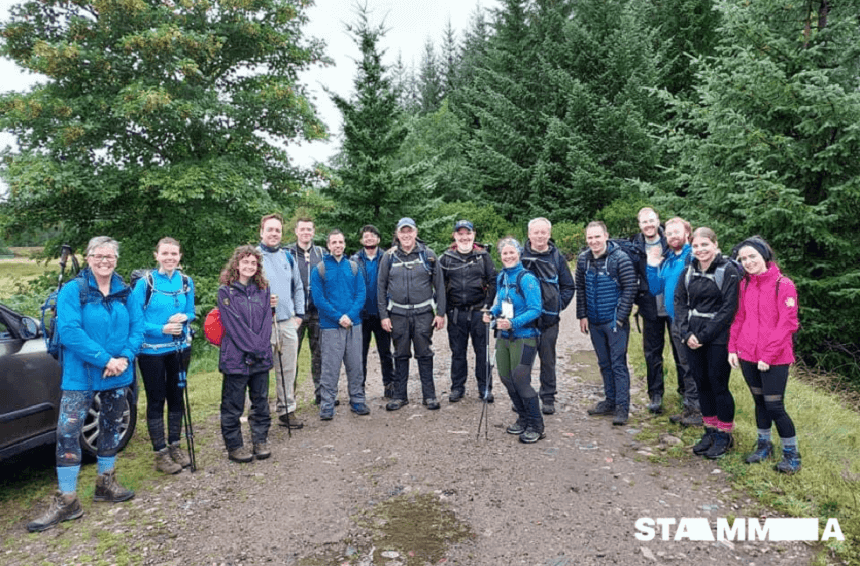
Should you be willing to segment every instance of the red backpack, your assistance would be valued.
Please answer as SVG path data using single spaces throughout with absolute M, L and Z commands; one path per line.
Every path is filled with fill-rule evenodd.
M 207 314 L 204 324 L 204 334 L 207 340 L 214 346 L 220 347 L 224 334 L 224 329 L 222 323 L 219 309 L 216 307 Z

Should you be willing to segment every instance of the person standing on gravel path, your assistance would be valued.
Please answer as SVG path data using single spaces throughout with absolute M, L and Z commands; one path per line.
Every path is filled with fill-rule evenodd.
M 522 265 L 537 277 L 541 285 L 542 314 L 536 323 L 541 335 L 538 345 L 540 364 L 540 387 L 539 396 L 542 403 L 542 412 L 549 415 L 555 413 L 555 398 L 557 390 L 556 362 L 560 315 L 572 302 L 576 287 L 566 260 L 551 240 L 552 224 L 547 218 L 539 217 L 528 221 L 528 237 L 521 255 Z
M 371 223 L 362 227 L 360 234 L 363 248 L 354 254 L 350 259 L 357 263 L 365 282 L 366 296 L 364 305 L 361 311 L 362 341 L 362 374 L 365 381 L 367 377 L 367 362 L 371 338 L 375 339 L 381 368 L 384 397 L 390 399 L 393 391 L 394 372 L 390 333 L 384 330 L 381 325 L 380 310 L 377 301 L 377 288 L 379 268 L 381 263 L 382 253 L 378 247 L 381 239 L 379 230 Z
M 295 228 L 296 242 L 289 244 L 286 248 L 292 255 L 298 265 L 304 291 L 305 315 L 298 329 L 298 347 L 297 356 L 301 351 L 302 343 L 307 333 L 311 357 L 311 375 L 314 385 L 314 403 L 320 405 L 320 384 L 321 366 L 320 335 L 319 316 L 310 293 L 310 272 L 323 258 L 326 253 L 322 247 L 314 244 L 315 228 L 314 221 L 310 218 L 304 217 L 297 219 Z M 295 373 L 298 378 L 298 365 Z
M 670 321 L 675 320 L 674 297 L 679 277 L 690 262 L 692 250 L 689 242 L 692 230 L 689 222 L 676 216 L 665 223 L 665 234 L 669 248 L 662 253 L 655 247 L 648 250 L 647 263 L 647 275 L 650 293 L 663 297 L 663 303 Z M 669 330 L 673 355 L 675 362 L 678 385 L 678 391 L 683 403 L 683 412 L 670 416 L 670 421 L 689 427 L 703 426 L 696 384 L 690 371 L 685 349 L 674 325 L 670 323 Z
M 256 247 L 245 245 L 237 248 L 221 273 L 217 301 L 224 330 L 219 359 L 219 370 L 223 375 L 222 395 L 220 409 L 221 431 L 230 460 L 242 463 L 251 462 L 254 457 L 261 460 L 270 457 L 267 439 L 271 422 L 268 397 L 269 373 L 273 365 L 271 337 L 273 327 L 269 285 L 263 274 L 262 255 Z M 253 454 L 244 446 L 240 421 L 245 405 L 246 393 L 252 404 L 247 418 L 251 431 Z
M 671 321 L 667 313 L 662 294 L 652 294 L 649 289 L 647 274 L 647 259 L 650 253 L 662 255 L 669 248 L 657 214 L 651 207 L 644 207 L 638 213 L 637 218 L 640 231 L 633 240 L 633 244 L 640 250 L 641 259 L 634 265 L 639 285 L 635 301 L 638 307 L 638 313 L 642 319 L 642 336 L 643 350 L 646 366 L 646 374 L 649 402 L 648 410 L 652 413 L 660 415 L 663 411 L 664 379 L 663 356 L 666 329 L 670 327 Z
M 387 403 L 386 410 L 395 411 L 408 404 L 407 387 L 411 350 L 413 346 L 421 381 L 423 402 L 427 409 L 438 410 L 441 406 L 436 398 L 433 370 L 432 331 L 444 328 L 446 303 L 442 270 L 437 268 L 437 259 L 434 252 L 418 240 L 418 231 L 414 219 L 406 217 L 399 220 L 395 233 L 396 243 L 384 254 L 380 268 L 377 292 L 377 300 L 383 329 L 391 333 L 394 344 L 395 374 L 392 400 Z
M 605 400 L 599 402 L 587 412 L 591 415 L 613 415 L 613 425 L 625 425 L 629 419 L 630 389 L 630 376 L 627 364 L 627 351 L 630 327 L 629 318 L 638 287 L 633 264 L 629 256 L 614 243 L 608 241 L 609 235 L 604 222 L 593 221 L 586 227 L 586 238 L 589 249 L 580 254 L 576 265 L 577 314 L 582 332 L 590 335 L 594 347 L 604 384 Z
M 281 245 L 283 229 L 283 217 L 276 213 L 263 216 L 261 220 L 260 235 L 261 242 L 258 247 L 262 255 L 264 275 L 270 284 L 272 306 L 275 310 L 277 325 L 272 335 L 273 349 L 273 356 L 281 356 L 279 363 L 274 363 L 276 378 L 276 410 L 279 422 L 283 426 L 289 426 L 293 429 L 301 429 L 304 425 L 294 416 L 297 405 L 295 396 L 296 372 L 298 349 L 298 329 L 301 324 L 305 309 L 305 291 L 297 261 Z
M 452 235 L 454 242 L 439 258 L 445 282 L 448 323 L 447 327 L 451 357 L 451 388 L 449 399 L 452 403 L 460 401 L 464 397 L 468 372 L 467 361 L 467 349 L 470 335 L 476 360 L 475 371 L 479 396 L 483 399 L 485 395 L 487 402 L 493 402 L 491 379 L 487 381 L 487 329 L 480 312 L 493 304 L 496 286 L 496 271 L 491 257 L 485 246 L 475 243 L 475 231 L 471 221 L 461 220 L 455 223 Z
M 322 358 L 320 420 L 331 420 L 334 416 L 339 374 L 342 363 L 347 375 L 350 410 L 359 415 L 368 415 L 370 411 L 365 403 L 364 378 L 361 368 L 361 347 L 362 339 L 360 313 L 365 302 L 366 288 L 357 264 L 344 256 L 345 244 L 344 234 L 335 228 L 327 237 L 327 246 L 330 253 L 311 271 L 311 288 L 320 317 Z
M 686 348 L 688 362 L 697 386 L 705 433 L 692 449 L 695 454 L 712 459 L 723 457 L 733 444 L 732 432 L 734 425 L 735 403 L 729 387 L 731 369 L 728 357 L 729 330 L 737 308 L 739 273 L 734 264 L 720 254 L 715 232 L 707 227 L 699 227 L 692 234 L 692 252 L 694 257 L 679 278 L 674 298 L 675 317 L 673 322 Z
M 520 260 L 520 245 L 513 237 L 506 237 L 499 242 L 498 248 L 504 267 L 497 279 L 497 291 L 494 303 L 489 313 L 483 314 L 483 322 L 491 322 L 490 314 L 494 319 L 499 335 L 496 342 L 496 365 L 501 381 L 506 388 L 518 417 L 517 421 L 506 429 L 507 433 L 518 435 L 521 443 L 534 443 L 546 436 L 538 395 L 531 384 L 531 371 L 537 352 L 537 346 L 540 335 L 536 322 L 541 312 L 541 288 L 536 276 L 524 268 Z

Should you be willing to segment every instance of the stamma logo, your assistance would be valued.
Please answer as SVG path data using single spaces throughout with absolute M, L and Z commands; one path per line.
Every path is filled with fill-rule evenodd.
M 666 541 L 672 540 L 707 541 L 823 541 L 830 539 L 845 540 L 837 519 L 833 518 L 828 519 L 820 539 L 818 535 L 819 520 L 815 518 L 766 518 L 763 523 L 756 519 L 736 518 L 730 527 L 727 518 L 716 518 L 716 528 L 712 529 L 709 519 L 702 517 L 696 518 L 682 518 L 678 521 L 674 518 L 639 518 L 635 523 L 635 537 L 641 541 L 653 541 L 659 529 L 661 540 Z M 677 525 L 672 536 L 672 530 Z

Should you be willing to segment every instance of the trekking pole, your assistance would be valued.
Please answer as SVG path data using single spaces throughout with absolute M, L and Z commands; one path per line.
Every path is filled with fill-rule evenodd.
M 288 432 L 288 438 L 291 438 L 291 431 L 292 427 L 290 422 L 289 411 L 289 405 L 288 392 L 285 379 L 281 355 L 282 349 L 281 350 L 279 325 L 276 312 L 276 307 L 272 307 L 273 321 L 276 335 L 275 346 L 275 350 L 277 355 L 280 371 L 282 390 L 283 388 L 284 394 L 286 426 Z
M 492 365 L 490 351 L 490 332 L 491 322 L 486 322 L 486 347 L 485 358 L 486 375 L 484 391 L 482 393 L 482 410 L 479 419 L 478 429 L 476 435 L 476 440 L 479 439 L 481 427 L 483 422 L 485 434 L 485 439 L 488 440 L 489 417 L 488 410 L 488 403 L 489 391 L 492 378 Z M 487 313 L 490 312 L 485 308 L 480 312 Z
M 189 453 L 191 473 L 197 471 L 193 426 L 191 416 L 189 391 L 187 385 L 187 367 L 183 360 L 184 357 L 179 347 L 184 340 L 187 330 L 183 322 L 183 332 L 180 336 L 179 344 L 177 344 L 176 354 L 179 367 L 178 382 L 178 386 L 183 390 L 183 414 L 182 418 Z M 190 359 L 190 349 L 189 351 L 189 361 Z

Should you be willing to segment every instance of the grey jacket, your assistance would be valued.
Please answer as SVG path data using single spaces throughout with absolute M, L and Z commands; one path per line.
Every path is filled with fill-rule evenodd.
M 439 266 L 434 252 L 419 241 L 410 253 L 405 253 L 398 243 L 383 254 L 379 271 L 377 290 L 377 298 L 380 318 L 388 318 L 392 314 L 404 315 L 411 313 L 421 313 L 435 310 L 437 314 L 445 316 L 446 302 L 444 280 L 442 270 Z

